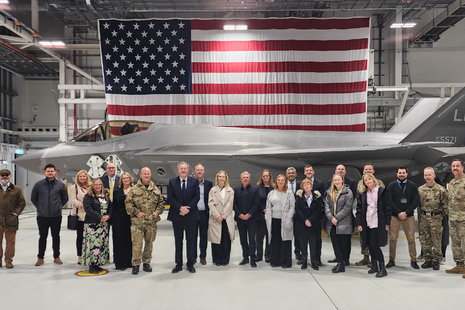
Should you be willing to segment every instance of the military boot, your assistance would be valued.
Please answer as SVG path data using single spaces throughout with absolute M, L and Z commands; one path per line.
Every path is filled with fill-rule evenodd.
M 434 267 L 433 266 L 433 262 L 428 260 L 424 262 L 421 266 L 421 268 L 425 269 L 430 268 Z
M 464 262 L 459 262 L 455 263 L 457 264 L 455 268 L 444 270 L 447 272 L 445 273 L 461 274 L 465 274 L 465 269 Z

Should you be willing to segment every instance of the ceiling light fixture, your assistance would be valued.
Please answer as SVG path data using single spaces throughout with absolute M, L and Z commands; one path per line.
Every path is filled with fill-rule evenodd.
M 416 26 L 416 23 L 395 23 L 391 24 L 390 28 L 412 28 Z
M 65 43 L 61 41 L 40 41 L 39 44 L 45 47 L 64 47 L 65 45 Z
M 231 24 L 226 24 L 228 25 L 224 25 L 223 28 L 224 30 L 228 31 L 239 30 L 237 31 L 243 30 L 247 30 L 248 28 L 248 26 L 244 24 L 235 25 Z

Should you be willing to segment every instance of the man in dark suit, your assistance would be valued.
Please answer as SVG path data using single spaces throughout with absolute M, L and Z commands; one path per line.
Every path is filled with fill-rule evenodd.
M 250 258 L 250 263 L 251 267 L 256 268 L 256 242 L 255 238 L 256 222 L 260 216 L 258 215 L 259 209 L 259 201 L 258 188 L 250 185 L 250 173 L 244 171 L 241 175 L 241 186 L 234 188 L 235 195 L 234 196 L 234 202 L 233 206 L 235 213 L 235 217 L 239 232 L 243 258 L 239 265 L 244 265 L 249 263 L 249 256 Z
M 202 265 L 206 265 L 206 255 L 208 240 L 209 207 L 208 205 L 209 193 L 212 187 L 212 182 L 203 178 L 205 171 L 205 169 L 202 164 L 198 163 L 195 167 L 194 171 L 199 184 L 199 189 L 200 197 L 199 201 L 197 205 L 199 211 L 198 232 L 199 234 L 200 262 Z
M 176 265 L 171 273 L 177 273 L 182 270 L 183 260 L 182 261 L 183 245 L 183 236 L 185 230 L 187 247 L 187 270 L 191 273 L 195 273 L 194 262 L 195 264 L 197 246 L 196 242 L 197 238 L 197 226 L 199 219 L 199 214 L 197 206 L 200 197 L 199 188 L 199 183 L 197 179 L 192 177 L 188 177 L 189 165 L 185 162 L 181 162 L 177 165 L 179 177 L 174 178 L 169 181 L 168 192 L 168 200 L 170 207 L 168 218 L 172 223 L 174 232 L 175 242 L 175 259 Z
M 114 188 L 117 188 L 119 183 L 119 177 L 116 173 L 116 168 L 115 164 L 110 162 L 106 166 L 106 174 L 104 175 L 100 178 L 102 182 L 104 188 L 106 188 L 110 190 L 110 200 L 113 201 L 113 192 Z

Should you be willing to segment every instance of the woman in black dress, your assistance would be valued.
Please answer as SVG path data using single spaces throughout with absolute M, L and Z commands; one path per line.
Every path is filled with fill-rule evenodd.
M 271 172 L 267 169 L 265 169 L 261 172 L 259 181 L 257 183 L 259 199 L 260 199 L 259 218 L 256 223 L 256 237 L 257 257 L 256 262 L 262 261 L 264 253 L 266 263 L 269 263 L 271 259 L 271 248 L 269 247 L 268 236 L 265 219 L 265 211 L 266 207 L 267 197 L 270 191 L 274 189 L 275 186 L 273 182 Z M 265 253 L 263 250 L 263 241 L 265 238 L 266 235 L 266 240 Z

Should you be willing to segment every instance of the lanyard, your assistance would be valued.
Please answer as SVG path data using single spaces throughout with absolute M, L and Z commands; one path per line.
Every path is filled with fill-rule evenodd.
M 406 196 L 405 195 L 405 191 L 407 186 L 407 184 L 406 182 L 403 190 L 402 197 Z M 402 188 L 400 184 L 402 184 L 398 181 L 397 180 L 400 189 L 402 190 Z

